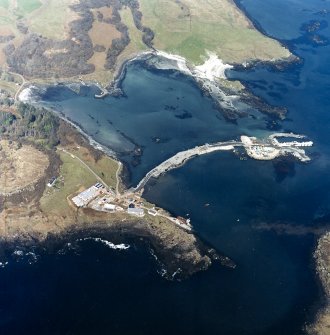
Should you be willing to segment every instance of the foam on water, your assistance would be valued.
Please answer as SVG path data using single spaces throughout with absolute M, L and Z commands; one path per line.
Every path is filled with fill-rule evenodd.
M 10 263 L 7 261 L 3 262 L 0 262 L 0 268 L 4 268 Z
M 101 243 L 106 246 L 112 249 L 117 250 L 126 250 L 130 248 L 130 245 L 122 243 L 123 244 L 115 244 L 109 241 L 105 240 L 101 238 L 88 237 L 86 238 L 79 239 L 76 241 L 84 241 L 93 240 L 93 241 Z

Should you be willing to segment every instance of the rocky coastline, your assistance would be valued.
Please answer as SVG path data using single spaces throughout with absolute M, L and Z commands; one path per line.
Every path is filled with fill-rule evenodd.
M 205 61 L 204 65 L 196 67 L 189 63 L 182 57 L 153 49 L 148 51 L 135 54 L 130 58 L 123 61 L 117 69 L 114 78 L 105 88 L 108 94 L 116 97 L 126 95 L 122 88 L 122 83 L 125 78 L 128 66 L 134 62 L 141 62 L 144 66 L 153 70 L 166 71 L 176 71 L 191 78 L 198 86 L 203 94 L 209 96 L 213 99 L 215 107 L 226 121 L 236 123 L 240 118 L 249 116 L 251 109 L 257 110 L 262 113 L 275 120 L 284 120 L 288 111 L 283 107 L 269 105 L 259 97 L 253 94 L 244 83 L 231 80 L 225 73 L 227 69 L 244 70 L 256 65 L 256 62 L 245 64 L 235 64 L 231 65 L 225 64 L 213 54 L 210 54 L 210 59 Z M 44 89 L 49 84 L 42 84 L 32 83 L 22 91 L 19 97 L 19 101 L 33 102 L 33 92 L 29 90 L 32 88 L 37 91 Z M 293 63 L 297 62 L 297 57 L 292 56 L 287 59 L 278 60 L 271 62 L 258 62 L 258 64 L 271 65 L 277 68 L 286 66 Z M 73 84 L 77 86 L 76 91 L 82 84 L 80 81 L 71 80 L 60 83 L 70 88 Z M 83 84 L 98 86 L 95 82 L 84 82 Z M 71 123 L 72 121 L 65 118 L 63 114 L 59 111 L 61 117 Z M 210 64 L 211 57 L 215 60 L 216 64 Z M 78 130 L 83 131 L 79 125 L 76 125 Z M 203 71 L 199 70 L 201 67 Z
M 209 268 L 214 261 L 232 269 L 236 265 L 228 258 L 218 254 L 218 252 L 199 239 L 197 235 L 180 227 L 165 219 L 156 219 L 150 215 L 143 218 L 128 216 L 124 213 L 112 214 L 97 212 L 87 208 L 77 209 L 69 205 L 69 193 L 64 200 L 67 204 L 64 210 L 55 208 L 49 211 L 42 204 L 47 190 L 46 183 L 48 179 L 55 175 L 61 179 L 61 168 L 63 164 L 59 155 L 59 150 L 48 152 L 49 161 L 48 166 L 43 176 L 30 188 L 12 196 L 0 199 L 0 233 L 1 247 L 0 254 L 5 254 L 6 250 L 16 246 L 27 249 L 37 246 L 53 245 L 53 241 L 65 241 L 70 242 L 71 238 L 109 237 L 113 241 L 117 243 L 123 243 L 128 239 L 135 239 L 140 240 L 152 250 L 163 270 L 162 275 L 168 279 L 182 280 L 195 273 Z M 68 148 L 83 148 L 83 152 L 96 162 L 105 157 L 110 157 L 101 148 L 89 139 L 81 132 L 77 131 L 76 127 L 65 121 L 61 121 L 58 133 L 61 147 Z
M 205 76 L 210 74 L 206 68 L 205 72 L 198 71 L 181 57 L 154 50 L 141 53 L 123 63 L 119 69 L 116 78 L 107 88 L 112 95 L 125 94 L 122 91 L 122 83 L 125 77 L 128 65 L 132 62 L 139 61 L 143 62 L 145 66 L 158 70 L 165 71 L 178 71 L 184 75 L 191 77 L 194 82 L 200 87 L 203 93 L 211 96 L 217 104 L 224 117 L 228 121 L 235 122 L 239 118 L 247 114 L 235 107 L 235 101 L 240 100 L 254 105 L 255 108 L 260 108 L 261 104 L 266 105 L 258 98 L 253 96 L 244 88 L 238 91 L 223 84 L 218 79 L 230 82 L 225 75 L 225 71 L 229 66 L 216 59 L 220 67 L 216 68 L 216 72 L 219 77 L 209 78 Z M 200 247 L 204 244 L 196 241 L 195 236 L 186 232 L 177 231 L 177 226 L 171 234 L 173 244 L 169 247 L 165 247 L 169 237 L 163 235 L 164 232 L 157 226 L 153 226 L 153 232 L 144 229 L 142 235 L 148 237 L 154 247 L 157 254 L 162 254 L 159 258 L 165 264 L 168 269 L 168 273 L 174 273 L 180 267 L 182 270 L 182 276 L 184 277 L 200 270 L 208 268 L 214 259 L 218 259 L 226 265 L 234 267 L 232 262 L 224 257 L 215 256 L 216 252 L 214 250 L 210 253 L 206 252 L 210 248 Z M 93 150 L 100 151 L 104 154 L 117 160 L 117 156 L 113 151 L 97 142 L 92 137 L 88 135 L 80 125 L 65 117 L 60 110 L 55 113 L 67 124 L 78 132 L 80 137 L 84 137 L 92 151 Z M 279 115 L 282 120 L 283 111 L 269 106 L 268 112 L 275 117 Z M 62 227 L 59 232 L 57 228 L 50 234 L 64 234 L 73 227 L 70 222 L 69 226 Z M 189 248 L 175 238 L 185 235 L 184 240 L 188 241 Z M 83 84 L 72 81 L 63 84 L 69 86 L 73 84 L 78 85 Z M 80 231 L 83 229 L 79 226 L 74 226 L 74 231 Z M 117 223 L 113 221 L 110 230 L 115 229 Z M 32 97 L 23 91 L 20 96 Z M 35 88 L 44 89 L 43 85 L 36 85 Z M 188 257 L 184 250 L 189 250 L 188 255 L 194 255 Z M 134 236 L 136 233 L 135 227 L 132 231 Z M 49 234 L 41 236 L 43 240 Z M 33 240 L 38 237 L 31 235 Z M 79 223 L 84 225 L 84 220 Z M 182 258 L 182 252 L 186 255 Z M 95 226 L 95 219 L 92 225 Z M 38 104 L 37 100 L 33 103 Z
M 103 239 L 115 244 L 137 244 L 144 248 L 149 249 L 156 262 L 156 266 L 162 271 L 158 271 L 165 278 L 169 280 L 183 280 L 188 278 L 198 272 L 207 270 L 213 263 L 217 263 L 230 269 L 235 269 L 236 265 L 232 260 L 225 256 L 220 254 L 213 248 L 192 234 L 180 230 L 171 232 L 177 235 L 171 237 L 165 235 L 157 229 L 151 229 L 148 223 L 143 220 L 137 221 L 129 221 L 123 222 L 120 220 L 111 222 L 99 221 L 91 223 L 81 223 L 66 227 L 66 228 L 43 235 L 36 232 L 27 232 L 24 234 L 18 234 L 8 237 L 0 237 L 1 246 L 0 250 L 1 264 L 5 263 L 7 259 L 5 255 L 10 255 L 17 248 L 27 253 L 36 249 L 57 252 L 67 244 L 74 244 L 76 240 L 91 239 Z
M 314 256 L 317 274 L 321 282 L 324 293 L 324 301 L 322 307 L 317 314 L 315 322 L 311 325 L 307 327 L 308 333 L 312 335 L 328 335 L 330 327 L 330 231 L 321 236 L 318 241 L 316 249 L 314 253 Z
M 225 119 L 230 122 L 236 122 L 239 118 L 248 116 L 248 110 L 252 108 L 256 109 L 262 113 L 267 115 L 274 119 L 281 120 L 285 119 L 287 111 L 285 108 L 274 106 L 268 104 L 260 98 L 251 93 L 244 83 L 239 85 L 233 85 L 233 81 L 226 76 L 225 71 L 231 68 L 243 70 L 254 66 L 258 64 L 270 65 L 278 68 L 287 66 L 298 61 L 297 57 L 293 55 L 286 59 L 269 62 L 262 61 L 243 64 L 233 64 L 233 66 L 227 64 L 223 64 L 218 58 L 214 60 L 220 62 L 213 67 L 211 63 L 205 70 L 206 74 L 197 69 L 203 66 L 196 67 L 189 63 L 182 57 L 153 49 L 148 51 L 133 55 L 132 57 L 122 63 L 117 72 L 113 81 L 106 87 L 112 96 L 116 96 L 125 94 L 122 90 L 122 83 L 125 78 L 127 69 L 130 63 L 137 62 L 143 62 L 143 65 L 153 70 L 168 71 L 177 71 L 184 75 L 191 77 L 205 95 L 209 96 L 213 99 L 215 106 Z M 210 54 L 210 58 L 215 58 L 215 55 Z M 208 63 L 207 59 L 204 65 Z

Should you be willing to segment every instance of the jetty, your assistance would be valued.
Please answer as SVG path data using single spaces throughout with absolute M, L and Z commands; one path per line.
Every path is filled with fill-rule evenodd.
M 107 90 L 107 89 L 103 87 L 98 83 L 95 85 L 100 89 L 101 93 L 100 94 L 96 94 L 93 96 L 97 99 L 102 99 L 111 93 Z
M 152 177 L 155 178 L 159 177 L 162 174 L 179 167 L 185 164 L 186 162 L 194 157 L 216 151 L 225 150 L 233 150 L 235 146 L 241 146 L 242 144 L 241 142 L 233 141 L 229 141 L 225 142 L 219 142 L 212 144 L 207 144 L 183 151 L 180 152 L 168 159 L 163 162 L 147 173 L 146 175 L 133 190 L 135 192 L 142 190 L 146 184 Z
M 81 78 L 83 77 L 79 77 L 79 81 L 83 86 L 87 86 L 86 82 Z
M 234 151 L 235 147 L 240 147 L 244 148 L 247 155 L 251 158 L 258 160 L 272 160 L 280 156 L 284 156 L 291 155 L 303 162 L 310 161 L 310 158 L 307 156 L 303 147 L 311 147 L 314 143 L 311 141 L 302 141 L 280 142 L 276 139 L 281 137 L 299 139 L 304 139 L 305 135 L 299 135 L 291 133 L 277 133 L 270 135 L 267 139 L 260 140 L 255 137 L 251 137 L 243 135 L 240 137 L 240 141 L 231 140 L 233 141 L 218 142 L 211 144 L 207 143 L 178 153 L 163 162 L 148 172 L 135 188 L 131 188 L 129 191 L 133 193 L 143 191 L 143 189 L 147 183 L 151 178 L 157 178 L 161 175 L 171 170 L 179 167 L 185 164 L 189 160 L 197 156 L 219 151 Z
M 157 178 L 161 175 L 171 170 L 181 166 L 194 157 L 218 151 L 232 151 L 237 152 L 236 147 L 241 147 L 249 157 L 258 160 L 270 160 L 280 156 L 291 155 L 304 162 L 310 160 L 302 147 L 312 146 L 313 142 L 309 141 L 301 142 L 296 141 L 297 138 L 301 140 L 306 136 L 291 134 L 281 133 L 274 134 L 264 139 L 242 135 L 239 140 L 224 141 L 211 144 L 207 143 L 187 150 L 182 151 L 167 159 L 147 173 L 135 188 L 131 188 L 121 193 L 119 189 L 120 183 L 120 172 L 123 164 L 118 163 L 116 174 L 116 186 L 112 188 L 108 185 L 88 166 L 80 158 L 64 149 L 61 150 L 77 160 L 93 173 L 98 182 L 84 190 L 80 190 L 78 194 L 71 198 L 72 204 L 77 208 L 89 208 L 93 210 L 110 214 L 122 213 L 141 218 L 148 215 L 150 218 L 158 216 L 167 220 L 187 231 L 192 231 L 190 220 L 182 217 L 175 217 L 163 210 L 155 207 L 151 207 L 142 200 L 142 195 L 145 186 L 151 178 Z M 280 137 L 285 138 L 286 142 L 281 143 L 275 139 Z M 286 139 L 290 137 L 296 139 L 289 143 Z

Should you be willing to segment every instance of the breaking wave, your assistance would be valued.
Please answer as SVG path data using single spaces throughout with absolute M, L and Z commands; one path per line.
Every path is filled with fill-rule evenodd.
M 29 264 L 33 264 L 37 262 L 39 258 L 39 256 L 33 251 L 24 252 L 23 250 L 16 249 L 12 254 L 13 259 L 17 261 L 15 262 L 22 262 L 20 261 L 26 262 Z M 4 264 L 6 265 L 9 263 L 7 262 Z M 2 263 L 0 263 L 0 267 Z
M 3 268 L 9 264 L 9 262 L 7 261 L 3 261 L 5 262 L 0 262 L 0 268 Z
M 105 245 L 110 248 L 116 250 L 126 250 L 130 248 L 130 245 L 122 243 L 123 244 L 115 244 L 109 241 L 100 238 L 96 238 L 88 237 L 86 238 L 85 238 L 77 240 L 77 242 L 83 241 L 92 240 L 96 242 L 103 243 L 101 244 Z

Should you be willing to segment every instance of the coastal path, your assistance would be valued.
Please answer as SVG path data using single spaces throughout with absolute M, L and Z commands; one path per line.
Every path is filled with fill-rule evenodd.
M 19 101 L 18 100 L 19 95 L 27 83 L 28 83 L 22 75 L 17 73 L 12 73 L 15 75 L 19 76 L 21 78 L 22 82 L 22 83 L 16 92 L 14 97 L 15 101 Z
M 122 166 L 122 164 L 119 160 L 118 163 L 118 167 L 116 173 L 116 195 L 119 196 L 120 196 L 119 188 L 120 180 L 120 176 L 119 176 Z

